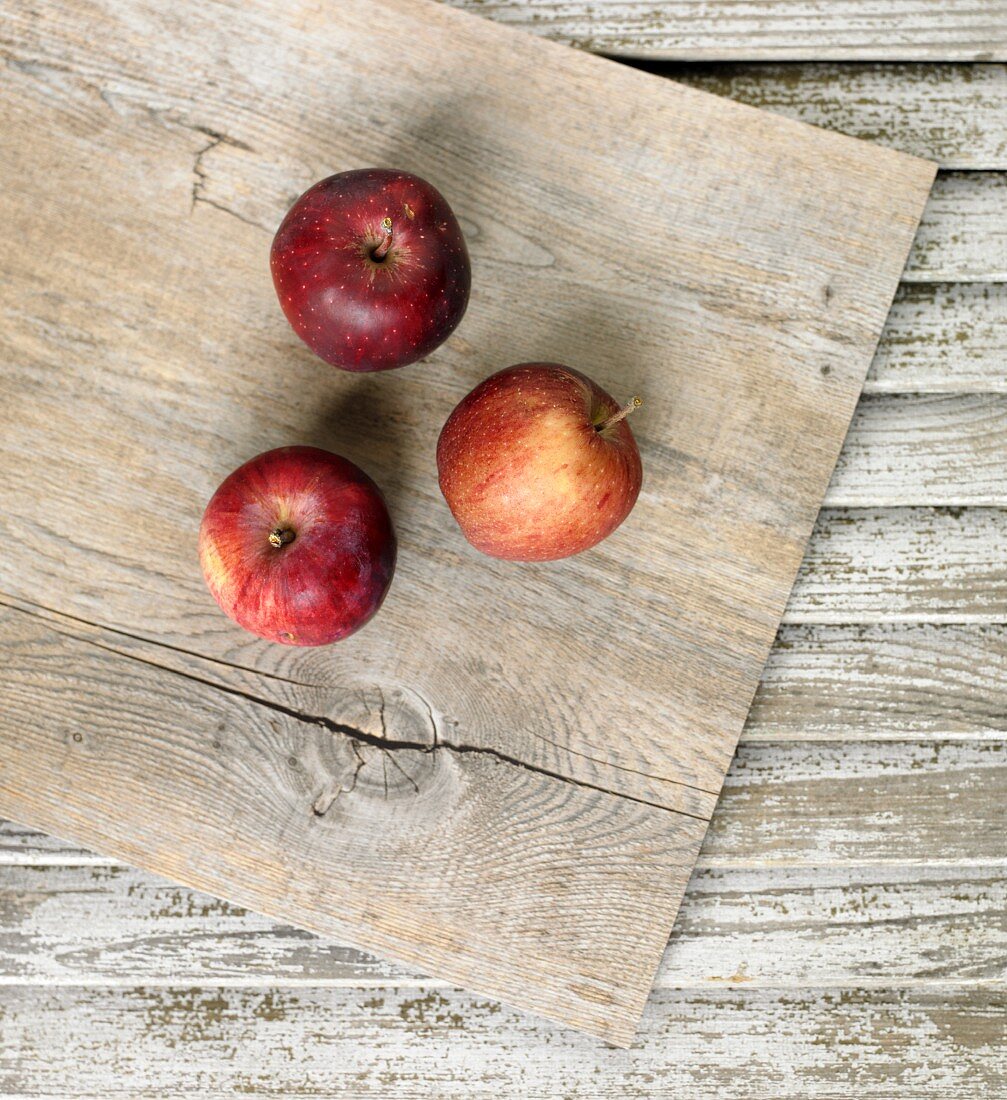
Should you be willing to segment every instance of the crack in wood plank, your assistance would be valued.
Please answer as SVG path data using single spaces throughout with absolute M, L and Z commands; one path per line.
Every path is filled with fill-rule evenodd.
M 228 661 L 104 623 L 100 623 L 0 591 L 0 605 L 31 614 L 45 621 L 67 619 L 93 630 L 103 631 L 124 637 L 141 644 L 161 648 L 198 661 L 230 668 L 248 675 L 307 689 L 317 689 L 318 685 Z M 716 796 L 718 792 L 680 780 L 660 776 L 586 754 L 533 730 L 530 734 L 544 743 L 583 759 L 618 771 Z M 414 693 L 425 709 L 431 728 L 431 743 L 402 741 L 401 748 L 420 747 L 425 751 L 443 744 L 433 710 L 428 700 L 421 693 Z M 502 754 L 481 746 L 452 744 L 445 745 L 457 752 L 491 752 L 503 759 Z M 381 739 L 389 748 L 384 716 L 384 693 L 377 687 L 380 700 L 379 713 L 383 733 Z M 584 783 L 585 786 L 622 797 L 622 793 L 609 791 L 600 786 Z M 662 805 L 642 798 L 632 798 L 646 805 Z M 109 647 L 109 651 L 126 657 L 132 654 Z M 248 694 L 249 700 L 269 703 L 260 697 Z M 704 816 L 681 812 L 686 816 L 707 820 Z M 211 686 L 218 686 L 215 681 L 199 681 Z M 176 670 L 154 663 L 154 667 Z M 363 741 L 371 735 L 362 734 Z M 535 767 L 524 762 L 524 767 Z M 553 774 L 543 769 L 543 774 Z
M 132 660 L 250 702 L 310 725 L 318 726 L 348 739 L 351 744 L 375 746 L 385 753 L 398 750 L 432 753 L 445 750 L 457 754 L 481 754 L 519 768 L 588 789 L 628 800 L 700 821 L 708 821 L 707 817 L 616 791 L 525 761 L 494 748 L 450 741 L 438 735 L 436 722 L 428 702 L 423 700 L 431 717 L 432 741 L 427 742 L 373 735 L 355 726 L 320 715 L 314 715 L 232 685 L 228 685 L 103 643 L 94 638 L 74 634 L 74 639 L 116 656 Z M 27 601 L 14 601 L 10 594 L 0 593 L 0 605 L 53 626 L 53 620 L 27 606 Z M 127 634 L 107 626 L 74 616 L 65 616 L 94 630 Z M 717 793 L 674 780 L 667 781 L 709 794 Z M 200 654 L 173 647 L 167 647 L 191 657 L 206 660 Z M 322 810 L 315 809 L 317 816 L 323 816 L 336 798 L 334 793 Z M 395 762 L 396 766 L 419 793 L 416 781 Z M 136 639 L 155 648 L 162 644 L 153 639 Z M 37 604 L 41 611 L 57 616 L 63 614 Z M 383 705 L 380 710 L 384 730 Z

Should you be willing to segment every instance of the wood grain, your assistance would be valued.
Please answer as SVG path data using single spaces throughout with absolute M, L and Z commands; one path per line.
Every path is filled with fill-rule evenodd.
M 742 741 L 855 740 L 957 739 L 1007 741 L 1007 628 L 1001 623 L 965 626 L 918 623 L 883 623 L 867 625 L 787 625 L 779 632 L 746 723 Z
M 764 868 L 782 865 L 835 866 L 852 862 L 904 867 L 941 864 L 1002 864 L 1006 806 L 1002 794 L 1007 775 L 1007 750 L 1003 738 L 986 741 L 919 741 L 910 739 L 869 742 L 838 738 L 829 742 L 743 743 L 739 748 L 697 865 L 704 868 Z M 4 864 L 110 865 L 116 861 L 88 855 L 21 826 L 0 829 Z
M 1007 168 L 1007 68 L 1003 65 L 883 65 L 817 64 L 652 67 L 648 69 L 705 91 L 937 161 L 943 169 L 1000 170 Z
M 949 172 L 939 176 L 933 190 L 903 276 L 907 282 L 1007 282 L 1007 220 L 1003 217 L 1007 202 L 1007 173 L 997 172 L 971 173 Z
M 7 141 L 15 182 L 0 204 L 24 244 L 5 265 L 4 535 L 14 550 L 0 565 L 0 589 L 23 605 L 2 620 L 13 651 L 6 713 L 38 715 L 34 738 L 5 748 L 4 811 L 271 913 L 408 960 L 615 1040 L 627 1041 L 763 664 L 933 177 L 933 166 L 683 88 L 443 9 L 398 0 L 321 10 L 260 0 L 236 38 L 227 4 L 200 5 L 180 21 L 159 3 L 15 10 L 10 20 L 12 134 L 52 134 L 47 144 Z M 431 432 L 460 394 L 495 365 L 507 330 L 508 359 L 570 357 L 610 387 L 648 393 L 648 419 L 639 423 L 649 481 L 635 514 L 636 534 L 561 567 L 517 570 L 474 558 L 444 519 L 428 461 Z M 434 178 L 459 210 L 473 249 L 477 289 L 464 330 L 422 370 L 390 380 L 334 378 L 294 344 L 273 303 L 263 257 L 267 230 L 305 182 L 359 161 L 395 162 Z M 194 569 L 191 539 L 202 503 L 222 473 L 253 452 L 293 437 L 344 449 L 388 489 L 403 560 L 382 624 L 329 653 L 278 653 L 235 633 L 211 608 Z
M 170 674 L 154 659 L 125 658 L 94 637 L 82 642 L 22 612 L 8 611 L 1 621 L 6 660 L 0 674 L 0 696 L 5 722 L 30 712 L 34 722 L 16 742 L 0 742 L 0 798 L 13 817 L 135 863 L 156 867 L 171 877 L 334 938 L 382 952 L 618 1042 L 630 1039 L 702 835 L 704 822 L 552 778 L 481 752 L 459 753 L 444 747 L 381 747 L 327 725 L 188 676 Z M 627 983 L 627 948 L 641 971 Z
M 953 866 L 788 866 L 705 868 L 694 873 L 655 982 L 655 989 L 715 989 L 725 984 L 748 988 L 911 986 L 936 980 L 1004 983 L 1007 939 L 1007 884 L 1003 881 L 1007 862 Z M 451 987 L 353 949 L 332 946 L 305 932 L 274 923 L 243 908 L 126 867 L 6 867 L 0 875 L 0 914 L 5 932 L 0 944 L 0 985 L 89 986 L 313 987 L 382 988 L 411 985 L 426 990 Z
M 87 1097 L 181 1095 L 217 1100 L 235 1095 L 375 1098 L 379 1100 L 483 1100 L 504 1097 L 514 1100 L 664 1098 L 678 1094 L 701 1100 L 777 1100 L 788 1093 L 806 1100 L 832 1100 L 844 1094 L 877 1099 L 950 1097 L 979 1100 L 999 1095 L 1007 1067 L 1001 1032 L 1007 999 L 1003 991 L 962 983 L 919 990 L 656 990 L 641 1025 L 639 1042 L 629 1051 L 604 1050 L 575 1034 L 502 1008 L 477 996 L 446 990 L 228 989 L 111 989 L 15 987 L 0 989 L 0 1087 L 5 1094 Z
M 868 393 L 976 393 L 1007 392 L 1007 283 L 902 284 L 892 307 L 863 392 Z
M 967 61 L 1007 60 L 1007 13 L 1001 0 L 895 0 L 752 0 L 744 4 L 710 4 L 695 0 L 546 0 L 450 0 L 471 11 L 582 48 L 615 55 L 687 60 L 890 60 Z
M 975 505 L 1004 506 L 1007 502 L 1007 395 L 974 394 L 949 396 L 873 396 L 862 398 L 826 495 L 829 506 L 918 505 L 968 506 Z
M 785 622 L 818 623 L 924 622 L 939 623 L 1002 623 L 1007 615 L 1007 512 L 1000 509 L 916 508 L 826 509 L 820 516 L 787 605 Z

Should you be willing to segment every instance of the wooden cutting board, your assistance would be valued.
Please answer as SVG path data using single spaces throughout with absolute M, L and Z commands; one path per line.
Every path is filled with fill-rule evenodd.
M 934 174 L 932 164 L 756 111 L 421 0 L 263 0 L 193 4 L 77 0 L 36 10 L 16 0 L 3 19 L 19 60 L 2 75 L 2 412 L 0 813 L 325 935 L 373 950 L 621 1044 L 630 1042 L 835 462 Z M 434 181 L 459 214 L 473 254 L 474 297 L 458 333 L 427 362 L 387 376 L 343 376 L 311 356 L 287 327 L 274 298 L 266 259 L 272 232 L 292 199 L 319 176 L 371 163 L 402 167 Z M 590 374 L 619 398 L 646 397 L 633 423 L 645 464 L 645 487 L 631 519 L 600 547 L 567 562 L 520 566 L 483 558 L 464 543 L 437 491 L 433 454 L 439 428 L 456 401 L 488 372 L 521 360 L 562 360 Z M 362 464 L 385 488 L 400 535 L 400 569 L 382 614 L 361 633 L 333 648 L 304 651 L 267 645 L 233 628 L 205 593 L 195 553 L 199 515 L 215 485 L 255 452 L 293 441 L 327 446 Z

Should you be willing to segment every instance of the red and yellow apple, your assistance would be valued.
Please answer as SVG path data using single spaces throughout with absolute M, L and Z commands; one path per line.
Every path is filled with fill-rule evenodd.
M 313 646 L 339 641 L 363 626 L 378 610 L 390 585 L 396 560 L 396 540 L 384 498 L 375 483 L 351 461 L 332 453 L 308 446 L 287 446 L 258 455 L 231 473 L 214 493 L 204 512 L 199 535 L 199 555 L 206 583 L 221 609 L 240 626 L 265 639 L 290 645 Z
M 348 371 L 378 371 L 401 367 L 427 356 L 451 334 L 466 310 L 471 282 L 470 264 L 461 228 L 445 199 L 429 183 L 408 173 L 384 169 L 366 169 L 340 173 L 316 183 L 295 202 L 277 231 L 271 250 L 271 271 L 281 306 L 292 327 L 311 349 L 330 364 Z
M 556 363 L 527 363 L 506 368 L 483 381 L 458 404 L 443 427 L 436 450 L 440 488 L 466 539 L 479 550 L 494 557 L 522 561 L 562 559 L 590 548 L 611 534 L 631 512 L 641 488 L 642 468 L 637 446 L 625 415 L 640 403 L 636 398 L 623 408 L 605 391 L 580 372 Z

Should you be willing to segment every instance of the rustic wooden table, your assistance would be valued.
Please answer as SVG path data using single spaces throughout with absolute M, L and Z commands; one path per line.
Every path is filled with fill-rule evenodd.
M 0 827 L 0 1096 L 113 1096 L 258 1094 L 370 1097 L 654 1097 L 1007 1096 L 1007 885 L 1007 626 L 1007 70 L 1007 9 L 1001 0 L 907 4 L 894 16 L 872 2 L 726 5 L 719 14 L 696 2 L 477 3 L 482 13 L 601 52 L 640 56 L 670 78 L 940 161 L 942 168 L 895 306 L 634 1048 L 624 1052 L 341 948 L 10 824 Z

